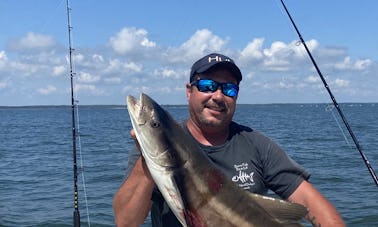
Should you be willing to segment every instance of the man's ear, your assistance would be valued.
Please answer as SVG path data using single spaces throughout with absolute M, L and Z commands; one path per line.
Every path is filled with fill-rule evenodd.
M 189 82 L 188 84 L 187 82 L 186 87 L 186 92 L 187 100 L 189 100 L 192 90 L 192 87 Z

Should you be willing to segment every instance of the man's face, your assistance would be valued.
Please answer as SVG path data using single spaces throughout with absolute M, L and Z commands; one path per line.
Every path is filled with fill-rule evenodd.
M 235 111 L 237 96 L 233 97 L 230 97 L 223 94 L 220 85 L 215 92 L 202 92 L 194 85 L 187 84 L 187 97 L 189 105 L 190 111 L 190 116 L 197 126 L 202 127 L 227 127 L 231 121 Z M 233 75 L 228 70 L 220 68 L 216 68 L 200 75 L 195 78 L 195 80 L 202 79 L 210 79 L 222 83 L 232 83 L 237 84 L 237 81 Z

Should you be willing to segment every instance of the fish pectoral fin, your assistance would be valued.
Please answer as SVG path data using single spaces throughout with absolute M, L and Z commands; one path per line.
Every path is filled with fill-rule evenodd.
M 266 196 L 258 195 L 259 194 L 250 193 L 250 196 L 268 213 L 279 222 L 288 227 L 291 226 L 303 226 L 299 222 L 308 212 L 307 208 L 304 206 L 296 203 L 292 203 L 287 201 Z

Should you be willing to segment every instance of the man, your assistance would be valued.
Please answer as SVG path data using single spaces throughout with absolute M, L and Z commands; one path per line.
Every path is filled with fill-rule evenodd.
M 287 156 L 285 152 L 274 142 L 262 134 L 247 127 L 238 124 L 232 120 L 236 106 L 239 88 L 239 84 L 242 79 L 242 74 L 231 58 L 217 53 L 212 53 L 202 58 L 192 65 L 189 82 L 186 86 L 186 93 L 189 106 L 190 116 L 183 126 L 184 130 L 192 136 L 198 143 L 202 150 L 206 153 L 219 169 L 232 179 L 237 185 L 251 192 L 265 194 L 269 188 L 284 199 L 304 205 L 310 210 L 306 218 L 315 226 L 345 226 L 341 217 L 333 205 L 329 202 L 307 181 L 310 175 L 300 166 Z M 156 188 L 153 180 L 138 150 L 136 148 L 130 155 L 126 174 L 127 178 L 116 193 L 113 202 L 114 213 L 117 226 L 138 226 L 143 223 L 151 209 L 153 226 L 181 226 L 166 204 L 160 193 Z M 249 181 L 238 181 L 238 174 L 240 170 L 249 173 L 248 177 L 254 179 Z M 131 135 L 135 140 L 135 135 L 132 130 Z

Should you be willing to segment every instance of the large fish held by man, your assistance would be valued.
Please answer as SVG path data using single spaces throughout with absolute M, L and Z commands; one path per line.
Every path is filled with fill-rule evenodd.
M 156 184 L 169 206 L 183 226 L 209 227 L 214 226 L 220 227 L 233 226 L 237 227 L 248 226 L 267 227 L 282 226 L 303 226 L 299 223 L 308 211 L 304 206 L 297 204 L 248 192 L 238 187 L 219 170 L 214 165 L 211 161 L 203 152 L 198 145 L 164 109 L 146 94 L 141 94 L 140 101 L 131 96 L 127 96 L 127 107 L 134 130 L 147 166 Z

